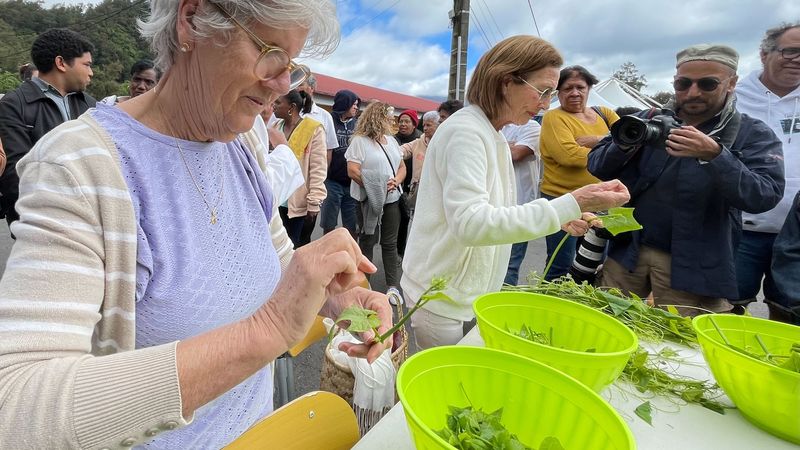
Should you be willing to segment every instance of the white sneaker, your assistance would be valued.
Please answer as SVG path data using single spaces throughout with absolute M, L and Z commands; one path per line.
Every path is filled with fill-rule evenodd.
M 389 301 L 391 305 L 396 306 L 403 303 L 403 299 L 402 295 L 396 287 L 392 286 L 388 288 L 386 293 L 388 297 Z

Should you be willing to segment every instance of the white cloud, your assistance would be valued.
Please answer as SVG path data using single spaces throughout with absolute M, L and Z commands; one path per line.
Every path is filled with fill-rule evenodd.
M 674 70 L 675 52 L 689 45 L 705 42 L 724 43 L 740 51 L 740 77 L 759 67 L 758 45 L 765 30 L 785 20 L 800 20 L 800 3 L 777 0 L 732 3 L 720 0 L 663 0 L 659 1 L 609 0 L 602 2 L 589 2 L 581 0 L 565 0 L 557 2 L 531 2 L 542 37 L 552 42 L 564 55 L 566 64 L 583 64 L 602 79 L 609 77 L 623 62 L 632 61 L 648 80 L 647 93 L 669 89 Z M 413 86 L 414 91 L 402 91 L 413 94 L 444 95 L 447 88 L 434 80 L 441 79 L 446 83 L 450 49 L 444 45 L 436 51 L 415 36 L 422 37 L 437 34 L 450 25 L 446 15 L 453 3 L 443 0 L 406 0 L 392 7 L 370 25 L 375 31 L 388 37 L 373 43 L 359 39 L 359 51 L 354 52 L 346 44 L 325 63 L 339 73 L 352 73 L 356 82 L 375 78 L 378 86 L 391 89 L 395 86 Z M 502 38 L 517 34 L 537 34 L 526 0 L 473 0 L 469 41 L 470 54 L 479 55 Z M 428 71 L 406 71 L 410 50 L 421 46 L 429 50 L 427 57 L 441 56 L 441 73 L 425 75 Z M 373 8 L 363 13 L 366 21 L 392 4 L 385 0 L 361 1 Z M 350 69 L 359 63 L 350 58 L 363 59 L 374 53 L 381 63 L 367 67 L 359 66 L 357 73 Z M 442 88 L 435 92 L 423 92 L 427 87 L 436 88 Z M 377 74 L 368 74 L 373 69 Z
M 675 52 L 689 45 L 704 42 L 724 43 L 735 48 L 740 52 L 740 77 L 759 67 L 758 46 L 765 30 L 782 22 L 800 20 L 800 2 L 783 0 L 732 2 L 721 0 L 607 0 L 603 1 L 562 0 L 558 1 L 531 1 L 542 37 L 552 42 L 564 55 L 566 64 L 583 64 L 600 78 L 608 78 L 623 62 L 632 61 L 648 80 L 647 93 L 671 89 L 670 84 L 674 71 Z M 345 31 L 340 48 L 324 62 L 311 61 L 316 71 L 330 75 L 414 95 L 446 95 L 450 52 L 448 39 L 441 40 L 438 45 L 431 44 L 431 37 L 450 34 L 448 12 L 452 7 L 451 0 L 337 0 L 337 14 Z M 472 0 L 469 51 L 473 60 L 499 39 L 517 34 L 537 34 L 527 0 Z M 57 3 L 96 3 L 100 0 L 44 0 L 46 5 Z
M 309 61 L 312 70 L 343 79 L 413 95 L 446 94 L 448 79 L 449 56 L 441 47 L 382 33 L 368 27 L 357 31 L 353 34 L 345 37 L 333 56 L 324 61 Z

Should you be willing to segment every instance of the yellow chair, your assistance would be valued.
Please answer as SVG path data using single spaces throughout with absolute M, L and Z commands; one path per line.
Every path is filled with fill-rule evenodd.
M 321 316 L 317 316 L 316 320 L 307 334 L 301 341 L 278 358 L 275 362 L 275 373 L 274 377 L 276 388 L 276 396 L 275 403 L 277 407 L 287 404 L 294 399 L 294 382 L 293 359 L 308 347 L 326 335 L 326 330 Z
M 352 448 L 360 437 L 356 416 L 349 404 L 344 399 L 328 392 L 318 391 L 306 394 L 278 409 L 257 423 L 225 448 L 229 450 L 256 450 L 260 449 L 305 450 L 311 449 L 328 450 L 343 450 Z

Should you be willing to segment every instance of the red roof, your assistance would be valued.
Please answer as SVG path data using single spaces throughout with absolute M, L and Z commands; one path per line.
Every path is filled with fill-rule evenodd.
M 352 91 L 365 101 L 376 99 L 387 103 L 395 107 L 398 112 L 407 109 L 412 109 L 422 113 L 437 110 L 440 102 L 398 93 L 345 80 L 325 75 L 319 73 L 315 73 L 317 85 L 314 93 L 325 95 L 332 97 L 340 90 L 345 89 Z

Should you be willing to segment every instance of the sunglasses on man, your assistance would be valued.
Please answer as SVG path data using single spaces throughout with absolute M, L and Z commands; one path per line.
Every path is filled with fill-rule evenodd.
M 730 77 L 722 80 L 712 77 L 706 77 L 698 79 L 692 79 L 685 77 L 679 77 L 674 79 L 673 86 L 676 91 L 686 91 L 694 84 L 696 84 L 700 90 L 707 92 L 711 92 L 716 90 L 720 84 L 730 79 Z

